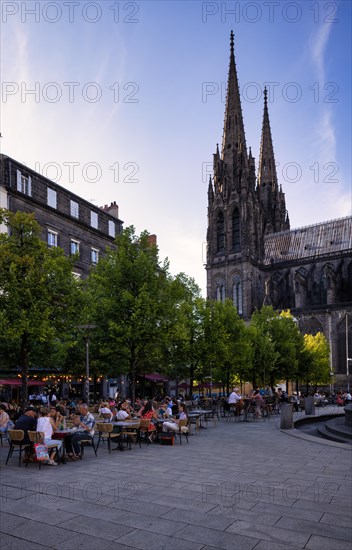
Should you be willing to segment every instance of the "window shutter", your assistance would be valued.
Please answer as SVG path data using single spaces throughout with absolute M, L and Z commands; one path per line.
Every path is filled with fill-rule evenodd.
M 31 196 L 32 196 L 32 192 L 31 185 L 32 183 L 31 176 L 28 176 L 28 195 Z

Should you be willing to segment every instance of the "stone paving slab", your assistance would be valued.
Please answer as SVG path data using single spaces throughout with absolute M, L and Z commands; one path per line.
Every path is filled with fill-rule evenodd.
M 42 466 L 41 470 L 34 464 L 19 468 L 15 455 L 5 467 L 8 446 L 0 447 L 0 504 L 2 511 L 0 526 L 2 547 L 11 550 L 31 550 L 43 548 L 98 550 L 113 546 L 121 550 L 269 550 L 345 550 L 351 546 L 350 524 L 352 501 L 351 474 L 352 467 L 351 450 L 293 437 L 279 430 L 279 419 L 275 416 L 255 422 L 221 422 L 189 438 L 189 444 L 166 446 L 154 445 L 133 446 L 131 451 L 108 453 L 106 446 L 100 446 L 97 458 L 88 448 L 82 461 L 70 462 L 56 468 Z
M 23 550 L 24 548 L 27 550 L 38 550 L 48 548 L 45 544 L 45 541 L 43 541 L 43 545 L 36 543 L 31 543 L 24 539 L 4 534 L 1 534 L 1 543 L 2 547 L 8 550 Z

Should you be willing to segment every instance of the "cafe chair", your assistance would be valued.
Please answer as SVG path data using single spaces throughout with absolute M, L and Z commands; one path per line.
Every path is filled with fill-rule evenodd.
M 141 419 L 139 429 L 139 441 L 144 440 L 149 446 L 150 442 L 149 438 L 150 432 L 149 434 L 150 419 Z
M 190 416 L 189 419 L 189 435 L 193 435 L 192 431 L 194 428 L 194 432 L 199 434 L 200 432 L 200 416 L 198 415 L 194 416 Z
M 183 419 L 178 421 L 178 431 L 175 433 L 179 435 L 180 444 L 182 445 L 182 436 L 185 436 L 187 441 L 187 443 L 189 443 L 188 436 L 188 419 Z
M 7 465 L 9 458 L 12 457 L 13 452 L 15 451 L 19 452 L 19 467 L 21 467 L 21 461 L 22 453 L 29 450 L 31 447 L 31 443 L 23 444 L 24 434 L 24 430 L 16 430 L 8 429 L 7 434 L 10 446 L 6 461 L 6 465 Z
M 99 433 L 98 441 L 96 447 L 96 451 L 98 450 L 101 440 L 103 443 L 107 442 L 108 448 L 109 453 L 111 453 L 111 442 L 117 442 L 118 438 L 121 438 L 121 433 L 113 433 L 113 426 L 111 423 L 97 422 L 96 426 Z
M 35 458 L 35 452 L 34 443 L 40 443 L 44 444 L 44 432 L 30 431 L 29 429 L 28 434 L 31 444 L 30 452 L 28 453 L 26 463 L 26 468 L 29 462 L 32 456 L 35 460 L 38 464 L 40 470 L 41 469 L 42 461 L 37 461 Z M 57 462 L 60 463 L 59 451 L 57 443 L 50 444 L 46 444 L 48 448 L 49 455 L 52 450 L 56 449 Z
M 94 452 L 96 457 L 97 457 L 97 447 L 94 441 L 94 436 L 91 438 L 89 438 L 80 440 L 79 445 L 80 443 L 80 459 L 82 460 L 84 452 L 84 448 L 87 447 L 93 447 Z
M 140 449 L 141 447 L 140 434 L 140 421 L 129 428 L 127 427 L 122 429 L 122 437 L 123 441 L 125 441 L 129 450 L 131 450 L 131 444 L 133 441 L 136 445 L 138 442 Z

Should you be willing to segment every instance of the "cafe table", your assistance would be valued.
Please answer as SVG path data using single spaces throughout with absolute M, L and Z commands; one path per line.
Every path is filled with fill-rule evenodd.
M 208 422 L 208 420 L 207 416 L 212 414 L 213 412 L 212 410 L 204 409 L 194 409 L 188 413 L 189 418 L 195 417 L 199 416 L 199 428 L 202 429 L 208 429 L 203 425 L 203 421 Z
M 138 419 L 133 419 L 129 420 L 119 421 L 114 421 L 110 423 L 113 427 L 114 426 L 118 427 L 120 432 L 122 432 L 124 428 L 138 428 L 140 424 L 140 420 Z M 123 451 L 123 443 L 122 438 L 119 438 L 118 444 L 117 448 L 121 451 Z M 112 449 L 115 450 L 117 449 Z
M 75 433 L 78 431 L 83 431 L 78 429 L 74 427 L 73 428 L 59 429 L 57 429 L 53 432 L 52 439 L 64 440 L 65 436 L 69 434 Z M 63 441 L 62 448 L 62 453 L 61 460 L 62 464 L 66 464 L 66 457 L 65 446 L 64 441 Z

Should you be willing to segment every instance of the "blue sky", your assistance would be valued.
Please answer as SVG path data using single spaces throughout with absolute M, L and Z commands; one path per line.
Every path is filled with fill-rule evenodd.
M 172 273 L 183 271 L 192 276 L 204 291 L 206 278 L 203 263 L 207 221 L 207 186 L 216 142 L 221 144 L 231 28 L 235 34 L 235 52 L 247 142 L 258 162 L 262 119 L 264 82 L 269 88 L 269 111 L 279 180 L 284 190 L 292 228 L 351 214 L 351 2 L 256 2 L 146 1 L 138 2 L 105 0 L 100 2 L 1 2 L 1 15 L 1 112 L 2 152 L 26 164 L 97 205 L 117 201 L 124 224 L 157 234 L 161 258 L 169 257 Z

